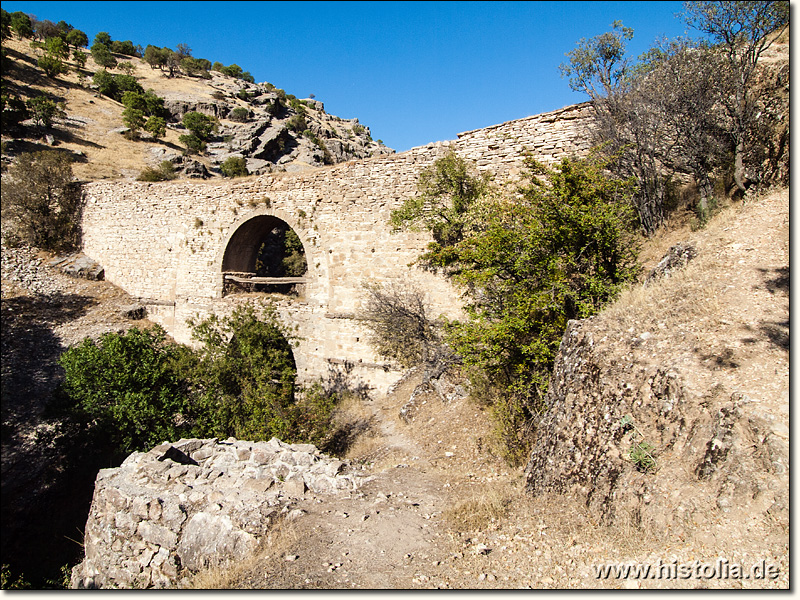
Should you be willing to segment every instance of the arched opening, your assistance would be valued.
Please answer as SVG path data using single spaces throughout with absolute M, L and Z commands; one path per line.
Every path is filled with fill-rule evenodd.
M 301 293 L 299 287 L 306 283 L 307 263 L 303 246 L 299 237 L 285 221 L 272 215 L 260 215 L 248 220 L 239 227 L 228 242 L 222 261 L 223 285 L 223 295 L 239 291 L 249 291 L 294 294 Z

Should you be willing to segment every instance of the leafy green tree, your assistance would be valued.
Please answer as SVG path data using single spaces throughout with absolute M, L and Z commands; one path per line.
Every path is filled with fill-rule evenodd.
M 157 325 L 144 331 L 134 327 L 124 334 L 106 333 L 97 341 L 87 338 L 79 345 L 69 349 L 60 357 L 59 362 L 64 369 L 65 377 L 61 389 L 64 406 L 75 421 L 83 423 L 95 443 L 109 450 L 119 459 L 133 451 L 143 451 L 166 440 L 174 440 L 189 432 L 189 427 L 178 425 L 189 409 L 185 384 L 176 373 L 174 365 L 185 351 L 173 343 L 168 342 L 164 330 Z
M 186 57 L 180 60 L 180 64 L 181 68 L 187 75 L 208 78 L 209 76 L 208 72 L 211 63 L 205 59 L 199 59 L 191 57 Z
M 130 62 L 128 61 L 118 62 L 118 69 L 126 75 L 133 76 L 135 70 L 135 66 Z
M 51 127 L 55 118 L 59 118 L 65 116 L 65 105 L 62 103 L 57 103 L 43 95 L 29 99 L 26 103 L 29 113 L 37 126 L 48 128 Z
M 221 163 L 220 168 L 223 175 L 230 178 L 249 175 L 247 168 L 246 159 L 240 156 L 231 156 Z
M 144 112 L 140 110 L 130 107 L 123 109 L 122 116 L 123 121 L 128 128 L 129 129 L 128 134 L 131 139 L 135 139 L 139 137 L 140 130 L 144 127 L 146 122 Z
M 68 67 L 63 61 L 50 55 L 45 55 L 38 59 L 37 64 L 45 73 L 48 77 L 52 78 L 68 72 Z M 58 38 L 50 38 L 53 39 L 60 39 Z
M 10 14 L 10 28 L 18 35 L 19 39 L 26 38 L 33 38 L 34 32 L 31 20 L 29 16 L 23 12 L 19 11 Z
M 103 68 L 110 69 L 116 68 L 117 60 L 112 54 L 108 46 L 95 41 L 90 50 L 93 59 L 97 65 Z
M 150 116 L 143 128 L 150 134 L 153 139 L 158 139 L 163 138 L 166 134 L 166 123 L 163 118 L 156 116 Z
M 144 110 L 146 115 L 158 117 L 165 119 L 169 116 L 169 114 L 164 105 L 164 99 L 156 94 L 154 90 L 150 89 L 144 93 L 145 106 Z
M 15 236 L 20 240 L 42 249 L 56 251 L 72 250 L 77 247 L 79 240 L 79 229 L 82 198 L 80 186 L 74 182 L 70 158 L 63 153 L 52 151 L 21 154 L 3 176 L 2 195 L 2 218 L 12 223 Z
M 200 153 L 204 152 L 207 146 L 206 142 L 191 132 L 190 134 L 183 134 L 179 136 L 179 140 L 186 148 L 188 153 Z
M 80 30 L 76 29 L 72 29 L 66 36 L 65 41 L 71 46 L 76 49 L 80 48 L 84 48 L 88 46 L 88 37 L 86 33 Z
M 121 41 L 116 40 L 111 42 L 109 48 L 113 53 L 122 54 L 128 56 L 139 57 L 140 55 L 136 47 L 131 40 Z
M 192 50 L 186 43 L 181 43 L 176 46 L 176 52 L 178 60 L 181 61 L 186 58 L 192 57 Z
M 194 135 L 201 140 L 206 141 L 211 137 L 212 133 L 216 132 L 218 127 L 217 120 L 205 114 L 194 111 L 190 111 L 185 114 L 182 120 L 182 125 Z
M 150 65 L 152 69 L 158 68 L 163 70 L 166 65 L 167 58 L 166 53 L 162 49 L 152 45 L 148 45 L 145 50 L 144 55 L 144 60 Z
M 121 99 L 122 104 L 126 107 L 141 111 L 143 114 L 147 109 L 147 102 L 144 94 L 129 90 L 123 93 Z
M 45 51 L 48 55 L 60 60 L 66 60 L 69 56 L 69 48 L 62 38 L 58 37 L 51 37 L 46 40 L 44 45 Z
M 86 53 L 76 48 L 73 52 L 73 60 L 76 64 L 79 69 L 83 69 L 85 67 L 88 57 Z
M 105 46 L 110 50 L 110 47 L 112 42 L 112 38 L 108 32 L 100 32 L 96 34 L 93 44 L 99 44 Z
M 753 85 L 759 59 L 772 44 L 776 36 L 784 31 L 789 25 L 789 1 L 702 1 L 686 2 L 683 17 L 687 24 L 708 36 L 718 44 L 732 74 L 733 94 L 721 98 L 733 122 L 732 133 L 734 144 L 734 179 L 739 190 L 744 193 L 751 182 L 745 172 L 745 157 L 754 137 L 753 133 L 759 116 L 758 93 Z
M 0 40 L 5 40 L 11 37 L 12 33 L 11 20 L 11 13 L 10 13 L 4 9 L 0 9 Z

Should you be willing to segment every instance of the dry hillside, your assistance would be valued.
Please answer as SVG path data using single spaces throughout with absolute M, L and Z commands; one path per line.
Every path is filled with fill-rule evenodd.
M 370 131 L 355 119 L 341 119 L 326 113 L 322 102 L 312 99 L 304 100 L 306 126 L 311 135 L 290 130 L 286 125 L 298 112 L 288 105 L 273 115 L 267 108 L 279 97 L 267 84 L 252 84 L 214 71 L 209 79 L 182 75 L 169 77 L 136 57 L 114 55 L 119 62 L 131 62 L 132 73 L 142 87 L 165 99 L 165 105 L 171 114 L 166 136 L 160 140 L 151 140 L 145 133 L 139 141 L 127 140 L 122 116 L 123 104 L 97 93 L 91 77 L 99 68 L 89 56 L 85 69 L 69 61 L 70 73 L 49 79 L 36 64 L 41 52 L 31 48 L 29 41 L 14 38 L 3 42 L 8 61 L 3 74 L 5 89 L 25 100 L 44 94 L 54 101 L 65 103 L 66 116 L 55 121 L 52 129 L 37 128 L 28 120 L 20 130 L 3 129 L 3 163 L 23 152 L 52 148 L 69 153 L 75 159 L 74 172 L 79 180 L 134 178 L 147 166 L 157 166 L 162 160 L 170 160 L 180 167 L 186 164 L 179 136 L 188 132 L 179 124 L 184 113 L 193 110 L 219 118 L 220 129 L 205 155 L 190 157 L 205 167 L 211 176 L 220 176 L 218 165 L 229 156 L 244 156 L 251 174 L 277 170 L 297 170 L 394 152 L 371 138 Z M 250 117 L 246 123 L 235 122 L 229 118 L 234 108 L 248 109 Z M 195 167 L 193 177 L 203 171 Z

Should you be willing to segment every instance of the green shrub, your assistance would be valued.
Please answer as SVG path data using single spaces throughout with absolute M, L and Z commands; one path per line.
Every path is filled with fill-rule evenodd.
M 153 139 L 158 139 L 163 138 L 166 134 L 166 123 L 163 118 L 156 116 L 151 116 L 145 124 L 144 129 L 150 134 Z
M 155 182 L 170 180 L 175 179 L 177 176 L 174 166 L 170 161 L 162 161 L 157 169 L 149 167 L 145 168 L 139 175 L 137 178 L 138 181 Z
M 296 370 L 289 341 L 291 337 L 281 326 L 274 307 L 266 304 L 258 313 L 252 305 L 244 305 L 236 308 L 230 316 L 222 318 L 213 315 L 199 322 L 191 321 L 192 337 L 201 344 L 191 375 L 196 406 L 195 417 L 198 428 L 207 435 L 253 440 L 267 440 L 274 436 L 287 441 L 297 438 L 296 416 L 293 412 Z
M 195 135 L 193 134 L 185 134 L 179 136 L 179 141 L 186 146 L 188 153 L 201 153 L 205 151 L 206 147 L 206 143 Z
M 473 388 L 486 390 L 484 400 L 489 403 L 509 462 L 518 463 L 525 459 L 531 431 L 545 408 L 544 399 L 558 346 L 569 320 L 592 316 L 638 274 L 635 240 L 636 223 L 630 200 L 632 192 L 629 182 L 617 181 L 604 174 L 605 163 L 566 158 L 552 170 L 528 158 L 523 183 L 512 197 L 490 190 L 486 181 L 474 175 L 462 159 L 449 154 L 420 175 L 419 193 L 391 216 L 394 226 L 423 225 L 435 238 L 419 261 L 429 268 L 442 269 L 468 294 L 467 319 L 447 324 L 447 342 L 462 359 L 473 381 Z
M 99 93 L 107 96 L 121 103 L 125 93 L 130 91 L 139 94 L 144 94 L 144 90 L 134 77 L 127 75 L 114 75 L 103 69 L 94 73 L 93 82 L 98 88 Z
M 223 162 L 220 166 L 223 175 L 230 178 L 249 175 L 245 158 L 238 156 L 231 156 Z
M 36 125 L 48 128 L 52 125 L 54 119 L 58 117 L 65 117 L 65 103 L 57 103 L 43 95 L 28 100 L 26 104 L 28 112 Z
M 67 65 L 61 60 L 51 56 L 46 55 L 38 59 L 37 64 L 45 73 L 49 77 L 51 78 L 69 71 Z
M 177 344 L 167 342 L 165 331 L 158 326 L 143 330 L 134 327 L 124 334 L 106 333 L 97 341 L 89 339 L 63 353 L 59 361 L 65 372 L 64 381 L 60 389 L 63 406 L 72 419 L 85 425 L 88 436 L 120 457 L 136 450 L 145 450 L 166 440 L 174 440 L 189 432 L 188 428 L 179 424 L 185 421 L 183 416 L 189 409 L 185 386 L 176 373 L 175 365 L 184 351 Z
M 289 130 L 300 133 L 308 129 L 307 123 L 304 114 L 296 114 L 290 118 L 287 122 L 287 126 Z
M 98 42 L 96 42 L 90 47 L 90 52 L 95 63 L 99 66 L 106 69 L 110 68 L 114 69 L 117 65 L 117 61 L 108 46 Z
M 216 132 L 218 128 L 218 123 L 216 119 L 205 114 L 194 111 L 190 111 L 185 114 L 182 120 L 183 126 L 195 136 L 201 140 L 206 141 L 211 137 L 212 133 Z
M 231 120 L 239 122 L 247 122 L 249 118 L 250 112 L 249 110 L 243 107 L 235 107 L 231 112 L 228 117 Z

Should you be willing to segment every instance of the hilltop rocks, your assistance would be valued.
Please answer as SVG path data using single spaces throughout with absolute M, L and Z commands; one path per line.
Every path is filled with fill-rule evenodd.
M 290 503 L 309 494 L 333 494 L 356 490 L 361 473 L 349 471 L 347 463 L 320 454 L 311 444 L 286 444 L 274 438 L 268 442 L 246 442 L 230 438 L 225 441 L 214 439 L 184 439 L 172 444 L 166 442 L 145 453 L 132 453 L 119 468 L 101 470 L 97 477 L 94 496 L 85 532 L 85 559 L 73 569 L 71 588 L 167 588 L 175 586 L 184 573 L 251 555 L 266 532 L 282 517 L 300 516 Z

